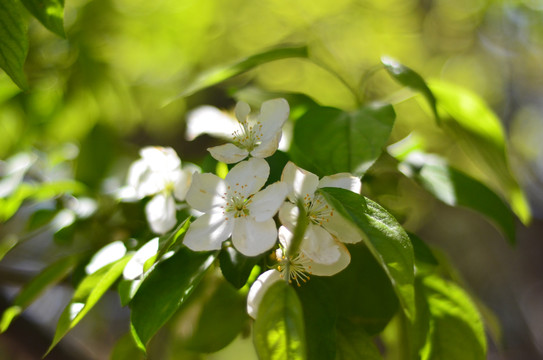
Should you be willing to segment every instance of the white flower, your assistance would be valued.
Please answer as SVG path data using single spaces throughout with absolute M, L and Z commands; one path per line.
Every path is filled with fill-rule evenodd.
M 313 258 L 301 249 L 298 254 L 288 259 L 285 254 L 292 240 L 293 233 L 285 227 L 281 226 L 278 233 L 280 243 L 280 247 L 276 250 L 276 257 L 278 261 L 277 268 L 262 273 L 252 285 L 249 291 L 247 299 L 247 312 L 252 318 L 256 319 L 260 303 L 265 293 L 275 282 L 287 279 L 289 283 L 295 282 L 299 286 L 309 280 L 310 275 L 323 276 L 331 276 L 338 273 L 348 266 L 350 262 L 350 254 L 344 245 L 336 240 L 336 246 L 340 256 L 334 261 L 330 263 L 321 263 Z M 301 243 L 309 241 L 307 234 Z M 323 249 L 324 252 L 330 249 Z
M 337 261 L 342 255 L 337 241 L 345 243 L 355 243 L 362 240 L 362 233 L 357 227 L 337 213 L 321 194 L 315 193 L 319 187 L 340 187 L 358 193 L 361 189 L 361 182 L 359 178 L 347 173 L 341 173 L 323 177 L 320 181 L 316 175 L 304 170 L 289 162 L 283 170 L 282 179 L 289 187 L 288 199 L 292 202 L 284 202 L 279 211 L 279 218 L 282 224 L 291 231 L 294 231 L 299 211 L 295 203 L 301 198 L 307 215 L 308 224 L 304 238 L 300 246 L 300 252 L 321 264 L 331 264 Z
M 249 117 L 250 109 L 249 105 L 242 101 L 238 102 L 235 108 L 236 117 L 239 123 L 239 129 L 232 133 L 233 138 L 231 143 L 226 144 L 210 148 L 208 150 L 214 158 L 225 163 L 235 163 L 244 159 L 249 155 L 259 158 L 264 158 L 272 155 L 277 150 L 282 134 L 282 127 L 289 115 L 289 107 L 288 102 L 284 99 L 273 99 L 263 103 L 261 107 L 260 113 L 255 120 Z
M 270 169 L 266 161 L 262 159 L 252 158 L 235 165 L 223 180 L 211 173 L 194 174 L 192 185 L 187 194 L 186 200 L 193 208 L 204 213 L 196 220 L 191 225 L 185 236 L 184 244 L 191 249 L 197 251 L 219 250 L 222 242 L 231 237 L 233 244 L 238 251 L 247 256 L 255 256 L 273 248 L 277 238 L 277 230 L 273 217 L 285 199 L 288 189 L 286 184 L 279 182 L 270 185 L 260 192 L 268 177 Z
M 174 150 L 172 148 L 154 147 L 146 147 L 140 150 L 141 159 L 134 162 L 129 169 L 128 180 L 129 189 L 131 189 L 134 197 L 140 199 L 147 196 L 154 196 L 147 204 L 145 208 L 146 216 L 152 230 L 156 233 L 163 234 L 172 229 L 177 222 L 176 215 L 175 199 L 183 201 L 190 186 L 192 174 L 197 168 L 181 168 L 181 161 Z

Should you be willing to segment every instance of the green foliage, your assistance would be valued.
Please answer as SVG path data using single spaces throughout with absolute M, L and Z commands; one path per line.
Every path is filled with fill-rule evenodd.
M 375 161 L 379 156 L 389 137 L 394 123 L 395 113 L 391 105 L 364 107 L 354 112 L 345 112 L 339 109 L 324 107 L 318 107 L 310 108 L 295 124 L 292 154 L 294 159 L 300 166 L 318 174 L 325 175 L 343 172 L 350 172 L 357 175 L 362 175 Z
M 27 26 L 26 21 L 23 20 L 23 16 L 21 12 L 21 6 L 17 0 L 5 0 L 0 6 L 0 66 L 21 89 L 27 89 L 28 85 L 23 71 L 23 67 L 28 51 Z
M 63 24 L 64 0 L 21 0 L 24 5 L 31 14 L 35 17 L 48 29 L 61 37 L 65 37 L 65 34 Z
M 131 310 L 131 328 L 132 334 L 140 349 L 146 351 L 146 345 L 156 332 L 179 308 L 191 293 L 215 258 L 216 254 L 203 253 L 195 254 L 184 247 L 171 257 L 158 264 L 141 285 L 130 304 Z
M 77 287 L 71 301 L 66 307 L 60 317 L 52 343 L 47 352 L 48 354 L 58 342 L 86 315 L 120 276 L 126 264 L 130 260 L 130 256 L 126 256 L 121 259 L 111 263 L 90 274 L 83 279 Z
M 280 281 L 272 286 L 265 294 L 261 306 L 264 311 L 260 312 L 257 320 L 254 325 L 254 341 L 256 350 L 261 360 L 300 360 L 307 359 L 306 351 L 304 325 L 304 317 L 301 303 L 293 288 L 289 286 L 286 282 Z
M 333 206 L 344 216 L 353 221 L 365 235 L 364 242 L 385 271 L 391 282 L 405 314 L 411 319 L 415 316 L 414 293 L 414 257 L 413 248 L 406 232 L 396 220 L 384 209 L 376 203 L 359 195 L 343 189 L 331 188 L 323 188 L 322 192 Z

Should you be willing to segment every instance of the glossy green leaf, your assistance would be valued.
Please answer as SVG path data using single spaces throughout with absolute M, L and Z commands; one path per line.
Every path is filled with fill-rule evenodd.
M 507 199 L 515 213 L 524 224 L 528 223 L 531 218 L 530 210 L 526 197 L 510 170 L 507 155 L 505 136 L 500 121 L 494 113 L 484 102 L 480 97 L 463 88 L 443 82 L 432 81 L 429 85 L 438 102 L 438 108 L 443 110 L 445 114 L 441 116 L 443 128 L 454 137 L 457 143 L 484 173 L 488 175 L 488 183 L 501 191 Z
M 254 342 L 256 350 L 260 360 L 302 360 L 306 359 L 306 349 L 303 310 L 300 301 L 293 288 L 283 281 L 279 281 L 272 285 L 266 292 L 259 307 L 259 312 L 256 320 L 254 324 Z
M 410 239 L 413 246 L 415 259 L 417 266 L 421 264 L 433 266 L 437 266 L 439 264 L 438 261 L 432 252 L 430 248 L 421 238 L 414 234 L 408 233 Z
M 320 190 L 331 205 L 341 214 L 358 226 L 365 235 L 363 239 L 366 245 L 383 268 L 388 276 L 399 299 L 403 310 L 407 317 L 411 319 L 415 316 L 414 291 L 414 251 L 408 236 L 397 220 L 378 204 L 367 198 L 347 190 L 338 188 L 324 188 Z
M 381 265 L 373 256 L 369 249 L 363 243 L 347 245 L 351 256 L 351 261 L 348 267 L 339 273 L 331 277 L 323 277 L 318 279 L 326 284 L 337 306 L 338 320 L 355 324 L 368 334 L 373 335 L 377 334 L 383 330 L 398 311 L 398 299 L 387 275 Z
M 336 355 L 335 325 L 338 311 L 336 303 L 330 288 L 320 279 L 312 276 L 311 280 L 295 289 L 302 304 L 307 352 L 307 358 L 317 360 L 334 360 Z
M 217 255 L 216 253 L 195 253 L 186 248 L 182 248 L 169 258 L 157 264 L 153 271 L 144 280 L 131 302 L 131 331 L 138 346 L 144 351 L 148 342 L 152 337 L 180 307 L 198 283 Z
M 212 276 L 207 277 L 200 283 L 186 303 L 181 308 L 175 319 L 176 327 L 182 329 L 176 339 L 184 349 L 202 353 L 215 352 L 227 346 L 242 332 L 249 318 L 246 311 L 246 296 L 236 290 L 218 274 L 213 273 Z
M 372 339 L 364 330 L 359 327 L 349 323 L 342 322 L 338 324 L 336 335 L 337 348 L 335 360 L 352 360 L 356 359 L 373 360 L 379 360 L 383 359 L 376 345 Z
M 6 330 L 15 316 L 12 315 L 16 314 L 17 315 L 23 311 L 34 301 L 48 288 L 52 287 L 66 277 L 82 257 L 76 255 L 63 258 L 52 264 L 47 267 L 28 283 L 23 288 L 13 302 L 13 305 L 4 312 L 0 324 L 0 333 Z
M 428 102 L 438 122 L 439 122 L 439 117 L 436 105 L 436 99 L 426 82 L 418 73 L 406 66 L 393 59 L 384 56 L 381 61 L 390 76 L 401 84 L 421 93 Z
M 30 13 L 35 17 L 48 29 L 61 37 L 65 37 L 64 26 L 63 28 L 64 5 L 64 0 L 21 0 Z
M 424 165 L 415 169 L 415 178 L 423 187 L 437 198 L 446 204 L 453 206 L 463 206 L 478 212 L 485 216 L 496 226 L 502 231 L 511 244 L 515 244 L 515 222 L 513 214 L 505 202 L 493 191 L 485 185 L 477 180 L 445 164 L 432 163 Z
M 131 254 L 120 259 L 101 268 L 83 279 L 79 284 L 76 289 L 72 299 L 61 314 L 54 337 L 51 345 L 47 352 L 48 354 L 53 348 L 93 307 L 120 276 L 126 264 L 130 260 Z
M 168 235 L 160 238 L 160 247 L 158 252 L 154 260 L 160 259 L 169 251 L 173 249 L 176 245 L 181 243 L 184 238 L 184 236 L 189 227 L 191 223 L 191 218 L 189 217 L 182 222 L 175 230 Z
M 295 57 L 300 58 L 308 58 L 308 50 L 306 46 L 302 46 L 300 47 L 285 47 L 268 50 L 248 57 L 236 63 L 211 69 L 200 76 L 187 87 L 180 96 L 184 97 L 206 88 L 217 84 L 223 81 L 252 69 L 258 66 L 272 61 Z
M 445 358 L 449 360 L 486 360 L 486 338 L 481 317 L 468 295 L 458 286 L 451 282 L 442 279 L 436 276 L 430 276 L 423 279 L 424 292 L 426 297 L 431 318 L 429 336 L 427 343 L 421 351 L 421 360 L 435 360 Z
M 0 4 L 0 68 L 6 72 L 17 86 L 22 89 L 26 89 L 28 85 L 23 71 L 23 67 L 28 51 L 27 24 L 22 13 L 22 8 L 17 0 L 3 0 Z
M 246 284 L 251 272 L 254 267 L 263 256 L 249 257 L 245 256 L 239 252 L 233 247 L 227 247 L 222 249 L 219 255 L 220 267 L 223 275 L 235 288 L 240 289 Z
M 320 175 L 327 175 L 342 172 L 349 172 L 360 176 L 377 160 L 389 138 L 394 123 L 395 115 L 392 105 L 383 106 L 368 106 L 351 113 L 329 107 L 314 107 L 307 111 L 295 124 L 291 154 L 295 162 L 301 167 Z

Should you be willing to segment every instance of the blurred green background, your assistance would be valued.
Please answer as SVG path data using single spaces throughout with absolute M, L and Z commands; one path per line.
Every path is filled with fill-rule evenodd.
M 406 226 L 449 255 L 472 291 L 497 314 L 503 329 L 503 344 L 492 344 L 488 359 L 543 359 L 543 272 L 541 236 L 543 224 L 543 2 L 537 0 L 497 1 L 471 0 L 295 0 L 291 1 L 269 0 L 65 0 L 66 39 L 59 38 L 32 18 L 29 27 L 30 49 L 25 67 L 31 90 L 22 93 L 3 72 L 0 76 L 0 160 L 29 149 L 39 155 L 52 178 L 74 171 L 76 178 L 97 191 L 108 191 L 122 184 L 129 164 L 143 145 L 173 146 L 183 160 L 199 162 L 205 154 L 206 145 L 214 140 L 205 136 L 188 143 L 184 136 L 186 112 L 205 103 L 228 109 L 235 103 L 231 95 L 256 99 L 266 96 L 263 92 L 300 92 L 321 104 L 351 109 L 356 106 L 348 87 L 358 90 L 366 101 L 393 101 L 398 115 L 391 142 L 398 141 L 417 128 L 434 151 L 449 154 L 456 163 L 477 173 L 471 161 L 434 124 L 430 116 L 382 71 L 375 71 L 382 55 L 391 56 L 420 73 L 425 79 L 440 78 L 467 88 L 484 98 L 500 117 L 507 132 L 513 170 L 529 196 L 535 219 L 530 227 L 518 226 L 518 246 L 510 247 L 493 227 L 468 211 L 446 207 L 419 194 L 406 192 L 381 201 L 390 208 L 410 208 Z M 212 88 L 184 98 L 178 96 L 203 71 L 238 60 L 275 46 L 308 44 L 311 60 L 288 59 L 272 62 Z M 126 327 L 126 313 L 119 311 L 115 296 L 110 297 L 66 341 L 90 358 L 104 359 Z M 40 238 L 40 250 L 20 246 L 0 266 L 3 297 L 9 299 L 27 278 L 44 265 L 42 261 L 57 255 L 47 236 Z M 47 294 L 42 305 L 31 308 L 28 317 L 32 323 L 51 332 L 69 293 L 67 289 Z M 0 337 L 0 357 L 23 353 L 17 334 Z M 0 237 L 21 225 L 15 221 L 1 226 Z M 115 326 L 108 321 L 117 311 Z

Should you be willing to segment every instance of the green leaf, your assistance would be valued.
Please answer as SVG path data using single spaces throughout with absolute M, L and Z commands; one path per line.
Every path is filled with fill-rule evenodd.
M 48 288 L 56 284 L 66 277 L 81 259 L 81 256 L 76 255 L 63 258 L 45 268 L 41 273 L 24 286 L 13 302 L 13 305 L 5 311 L 2 317 L 0 329 L 0 333 L 5 332 L 14 318 L 13 314 L 17 315 L 23 311 Z
M 254 324 L 254 342 L 256 350 L 260 360 L 302 360 L 306 359 L 306 349 L 303 313 L 300 301 L 293 288 L 283 281 L 279 281 L 274 284 L 266 291 L 259 307 L 259 312 L 256 320 Z
M 0 245 L 0 262 L 4 257 L 4 256 L 16 246 L 19 242 L 19 237 L 16 235 L 12 234 L 8 234 L 1 240 Z
M 49 209 L 39 209 L 32 214 L 28 220 L 26 228 L 30 231 L 35 230 L 47 224 L 58 214 L 59 210 L 57 209 Z
M 314 107 L 307 111 L 295 124 L 291 154 L 295 162 L 300 166 L 319 175 L 327 175 L 342 172 L 350 172 L 356 175 L 362 175 L 377 159 L 381 153 L 390 135 L 394 123 L 395 115 L 393 108 L 389 105 L 382 106 L 368 106 L 351 113 L 345 112 L 339 109 L 328 107 Z
M 510 170 L 508 162 L 504 132 L 500 122 L 492 110 L 476 95 L 463 88 L 443 82 L 434 81 L 430 83 L 430 87 L 438 102 L 438 108 L 443 110 L 445 114 L 441 116 L 443 128 L 454 137 L 457 143 L 481 170 L 484 174 L 488 174 L 487 182 L 493 187 L 501 191 L 507 199 L 515 213 L 525 225 L 531 220 L 530 209 L 526 197 Z
M 60 317 L 54 337 L 53 341 L 46 354 L 47 355 L 54 347 L 93 307 L 120 276 L 126 264 L 132 255 L 127 255 L 121 259 L 107 265 L 86 277 L 79 283 L 71 301 L 64 310 Z
M 337 309 L 339 320 L 354 324 L 370 335 L 378 334 L 383 330 L 398 311 L 398 300 L 390 281 L 382 266 L 373 256 L 369 249 L 362 243 L 347 246 L 351 256 L 351 262 L 347 268 L 332 277 L 323 277 L 318 279 L 326 284 L 337 305 Z M 312 276 L 311 282 L 316 279 Z
M 64 0 L 21 0 L 21 1 L 30 13 L 44 25 L 47 29 L 64 38 L 65 35 L 63 23 L 64 5 Z
M 182 248 L 171 257 L 157 264 L 153 271 L 145 278 L 131 302 L 131 331 L 138 346 L 144 351 L 148 342 L 153 336 L 179 308 L 191 293 L 215 259 L 217 253 L 195 253 L 186 248 Z
M 335 325 L 338 312 L 334 297 L 326 284 L 317 277 L 312 277 L 310 281 L 295 289 L 302 304 L 307 352 L 307 358 L 317 360 L 334 360 L 336 354 Z
M 3 0 L 0 4 L 0 66 L 10 77 L 19 88 L 26 90 L 28 86 L 23 70 L 23 67 L 28 51 L 27 26 L 26 21 L 22 15 L 20 6 L 17 0 Z
M 211 275 L 204 278 L 186 303 L 182 307 L 175 321 L 176 327 L 185 329 L 177 335 L 176 340 L 185 349 L 202 353 L 215 352 L 225 347 L 233 341 L 244 328 L 249 318 L 246 311 L 246 296 L 238 292 L 217 273 Z
M 189 227 L 191 223 L 191 218 L 189 217 L 182 222 L 171 234 L 166 236 L 165 238 L 161 237 L 160 242 L 160 248 L 155 258 L 155 260 L 161 259 L 166 253 L 174 248 L 174 246 L 184 239 L 184 236 Z
M 349 323 L 343 322 L 338 324 L 337 329 L 336 336 L 337 350 L 335 360 L 352 360 L 356 359 L 373 360 L 379 360 L 383 359 L 376 345 L 368 334 L 362 329 Z
M 239 252 L 233 247 L 227 247 L 222 249 L 219 255 L 220 267 L 223 275 L 236 289 L 240 289 L 246 284 L 251 272 L 254 267 L 263 256 L 249 257 L 245 256 Z
M 408 233 L 410 239 L 413 246 L 415 259 L 417 266 L 424 264 L 425 265 L 436 266 L 439 264 L 438 261 L 432 252 L 430 248 L 421 238 L 414 234 Z
M 109 360 L 144 360 L 145 358 L 138 347 L 136 345 L 130 333 L 125 333 L 116 343 L 112 351 Z
M 381 61 L 390 76 L 401 84 L 421 93 L 429 103 L 437 121 L 440 121 L 436 105 L 436 99 L 434 95 L 423 78 L 415 71 L 393 59 L 384 56 Z
M 445 164 L 435 163 L 429 164 L 425 164 L 421 167 L 415 168 L 415 179 L 428 191 L 438 199 L 451 206 L 463 206 L 478 212 L 485 216 L 502 231 L 512 245 L 515 243 L 515 220 L 513 214 L 507 205 L 497 194 L 482 183 L 475 179 Z
M 443 359 L 454 360 L 486 360 L 486 338 L 481 317 L 468 295 L 459 287 L 453 283 L 442 279 L 436 276 L 430 276 L 423 279 L 424 292 L 427 300 L 430 313 L 430 329 L 428 341 L 421 352 L 421 358 L 425 360 Z
M 331 205 L 341 214 L 358 226 L 365 235 L 363 240 L 373 255 L 386 272 L 400 301 L 403 310 L 407 317 L 411 319 L 415 316 L 414 291 L 414 253 L 412 245 L 407 234 L 395 218 L 379 205 L 371 200 L 350 191 L 338 188 L 324 188 L 320 190 Z
M 201 90 L 219 83 L 230 78 L 243 73 L 263 64 L 273 61 L 283 59 L 296 57 L 301 58 L 308 58 L 308 49 L 305 45 L 299 47 L 285 47 L 268 50 L 261 53 L 250 56 L 233 64 L 218 67 L 210 70 L 204 73 L 196 79 L 184 90 L 180 96 L 183 97 L 191 95 Z

